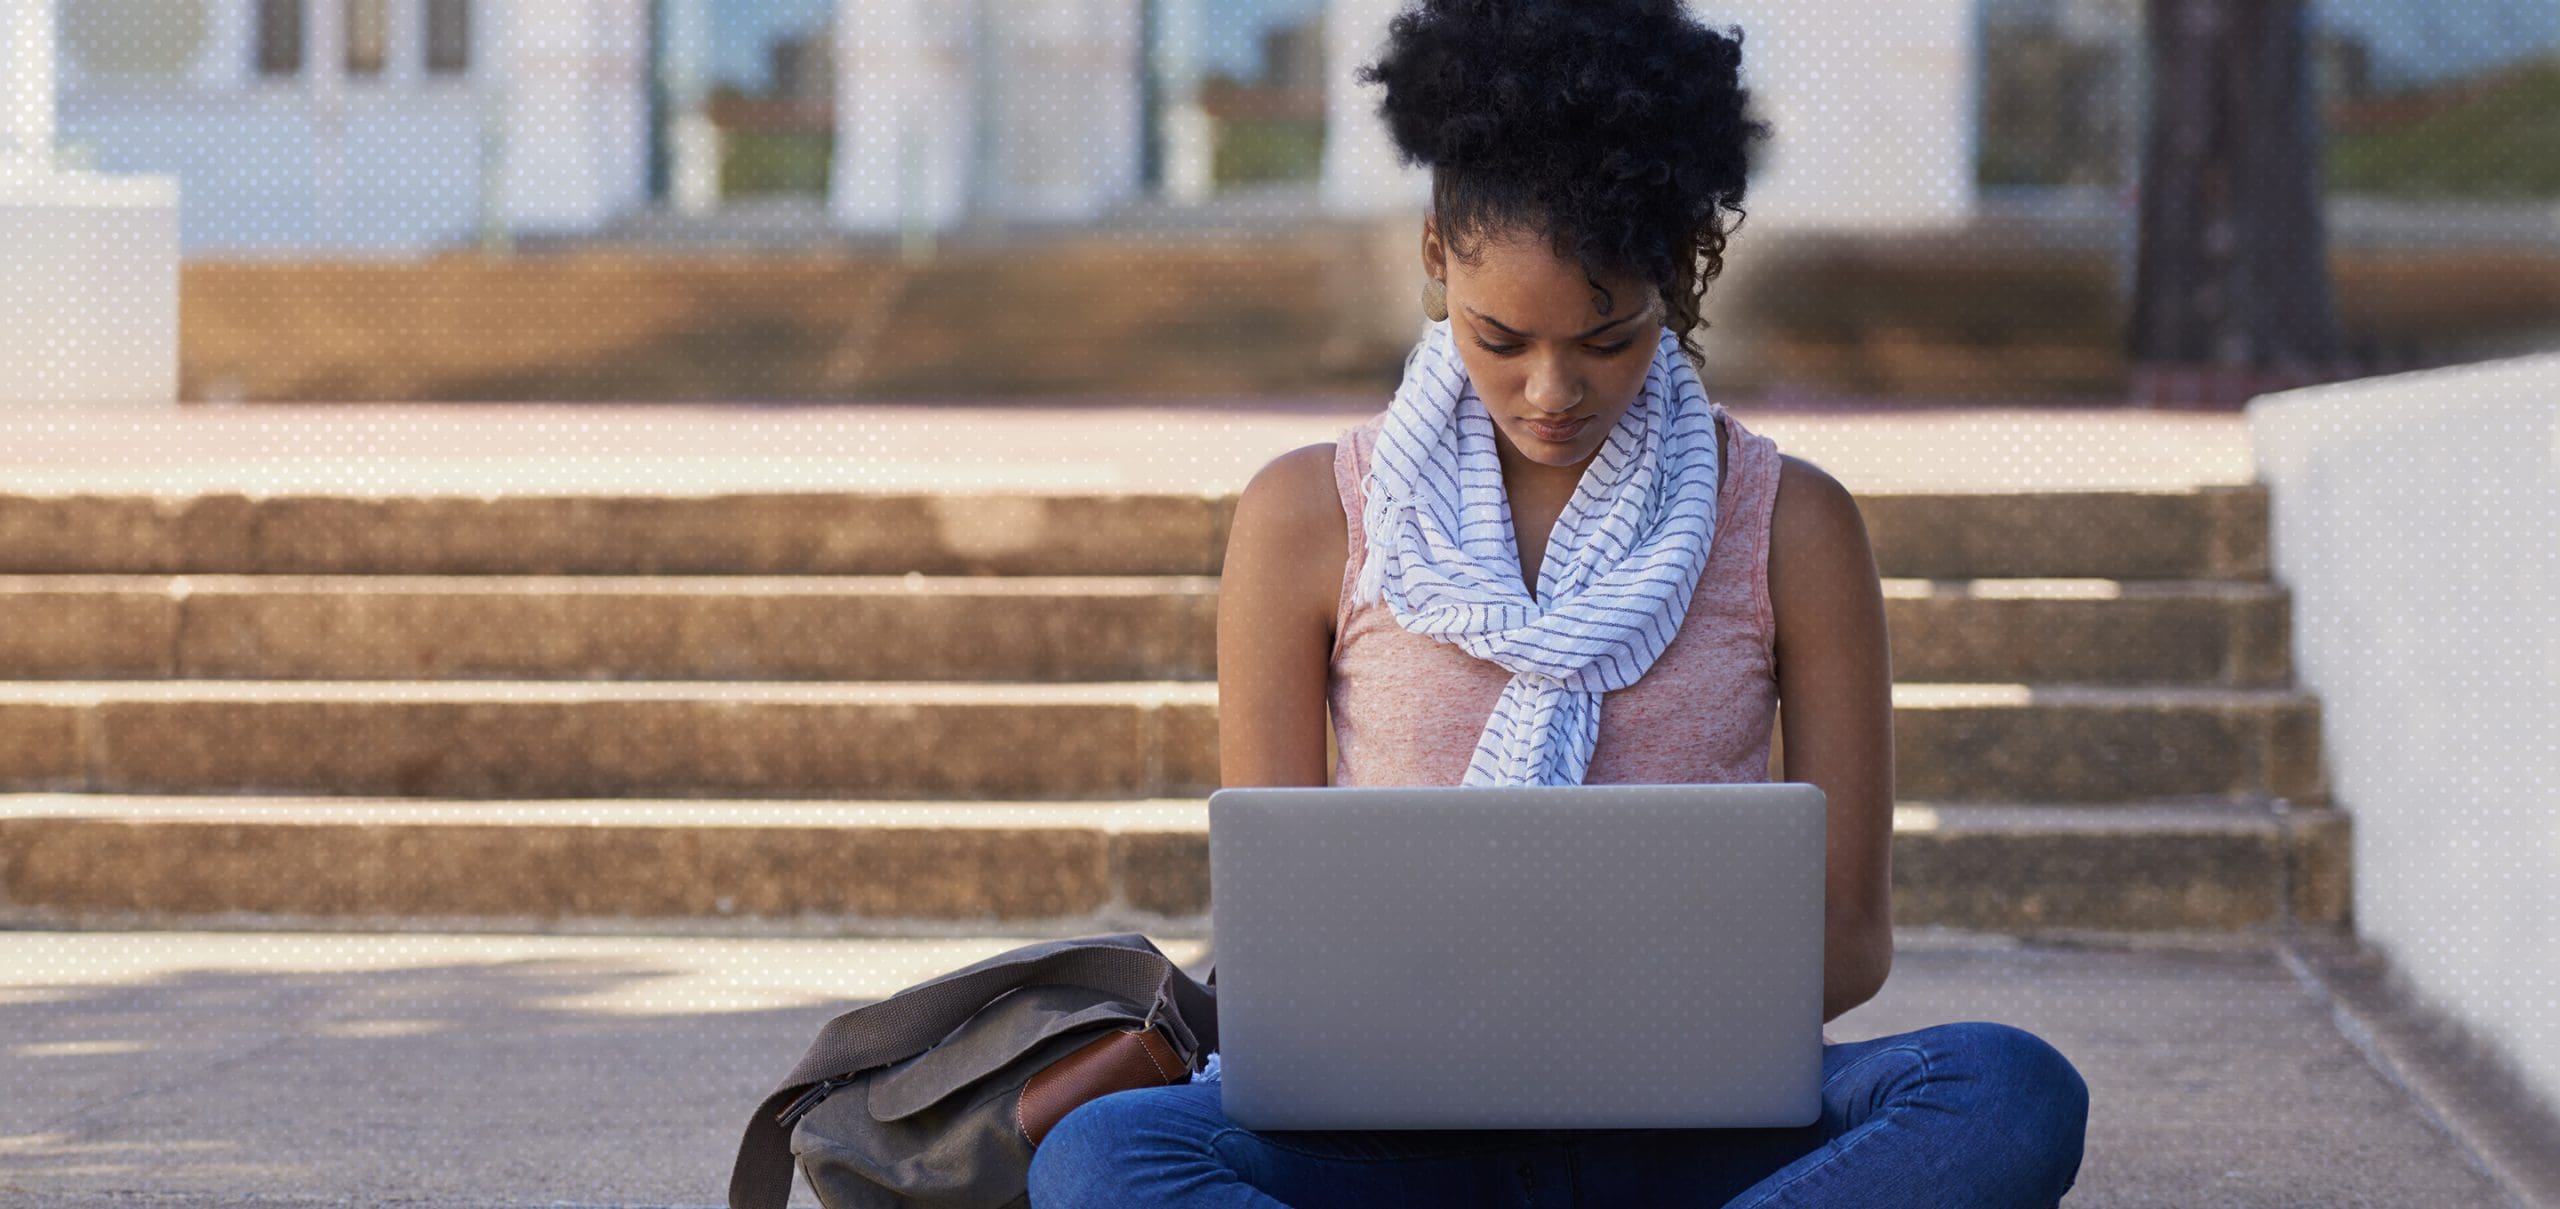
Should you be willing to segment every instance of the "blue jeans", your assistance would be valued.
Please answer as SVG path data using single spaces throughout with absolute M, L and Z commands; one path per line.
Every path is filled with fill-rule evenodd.
M 2054 1205 L 2077 1178 L 2088 1106 L 2087 1084 L 2066 1057 L 2033 1033 L 1995 1022 L 1966 1021 L 1824 1047 L 1821 1120 L 1799 1128 L 1670 1129 L 1254 1131 L 1225 1119 L 1217 1082 L 1194 1082 L 1113 1092 L 1080 1105 L 1059 1121 L 1034 1152 L 1028 1179 L 1031 1209 L 1176 1205 L 1266 1209 L 1360 1206 L 1429 1209 L 1460 1206 L 1943 1206 L 1979 1209 Z

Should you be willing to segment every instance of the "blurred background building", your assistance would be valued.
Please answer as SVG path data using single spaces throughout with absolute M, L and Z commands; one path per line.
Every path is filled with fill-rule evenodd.
M 1284 393 L 1391 385 L 1406 327 L 1423 174 L 1398 164 L 1353 69 L 1381 42 L 1396 0 L 59 0 L 58 159 L 105 172 L 166 174 L 180 182 L 188 397 L 478 397 L 837 395 L 885 391 L 1224 390 L 1204 372 L 998 376 L 963 365 L 878 378 L 875 351 L 942 340 L 897 308 L 999 309 L 1006 285 L 935 284 L 933 264 L 986 278 L 960 251 L 1008 242 L 1014 262 L 1095 238 L 1159 248 L 1255 239 L 1266 294 L 1204 269 L 1184 304 L 1091 331 L 1082 343 L 1140 338 L 1173 315 L 1229 316 L 1196 346 L 1218 356 L 1243 324 L 1309 309 L 1307 372 L 1244 383 Z M 1777 136 L 1763 146 L 1711 318 L 1726 389 L 2022 397 L 2102 396 L 2117 388 L 2146 89 L 2142 0 L 1912 0 L 1881 9 L 1840 0 L 1738 0 L 1692 6 L 1704 21 L 1743 30 L 1745 81 Z M 2347 334 L 2367 366 L 2393 368 L 2548 346 L 2560 321 L 2560 7 L 2543 0 L 2319 0 L 2313 7 L 2328 202 Z M 577 362 L 570 338 L 514 367 L 381 375 L 432 323 L 386 299 L 380 277 L 295 287 L 246 266 L 424 263 L 459 253 L 517 254 L 516 279 L 544 271 L 526 253 L 640 256 L 702 249 L 901 263 L 887 276 L 852 268 L 834 287 L 857 314 L 798 357 L 829 372 L 774 375 L 772 341 L 735 354 L 746 376 L 720 370 L 724 343 L 655 319 L 601 345 L 695 366 L 650 377 Z M 334 345 L 279 326 L 313 321 L 270 303 L 285 292 L 326 293 L 409 334 L 406 347 L 352 348 L 344 364 L 260 367 Z M 1103 274 L 1088 278 L 1096 315 L 1151 287 Z M 498 287 L 478 278 L 406 286 L 419 299 Z M 564 302 L 566 320 L 610 327 L 606 308 Z M 768 337 L 797 318 L 732 319 Z
M 1416 175 L 1396 170 L 1365 94 L 1350 87 L 1351 60 L 1373 51 L 1396 5 L 1372 0 L 384 0 L 62 0 L 61 137 L 104 168 L 175 173 L 184 184 L 184 241 L 190 253 L 418 253 L 503 235 L 591 234 L 655 214 L 701 215 L 737 204 L 866 233 L 1017 222 L 1087 223 L 1134 199 L 1160 195 L 1191 203 L 1226 188 L 1298 183 L 1311 206 L 1354 212 L 1411 202 Z M 1957 0 L 1898 6 L 1893 39 L 1839 37 L 1876 20 L 1867 9 L 1755 1 L 1725 18 L 1751 28 L 1773 112 L 1797 140 L 1860 138 L 1911 187 L 1870 191 L 1857 209 L 1825 216 L 1847 224 L 1965 213 L 1971 52 Z M 1814 177 L 1841 158 L 1802 151 L 1777 173 Z M 1878 143 L 1879 122 L 1905 136 Z M 1806 187 L 1807 203 L 1841 191 Z
M 174 173 L 186 197 L 182 236 L 188 252 L 429 251 L 480 239 L 490 225 L 512 234 L 594 233 L 639 216 L 786 200 L 853 232 L 981 220 L 1090 221 L 1129 199 L 1321 179 L 1329 129 L 1376 125 L 1361 97 L 1328 86 L 1328 12 L 1348 45 L 1376 41 L 1395 5 L 1374 0 L 501 0 L 60 0 L 59 138 L 104 171 Z M 1753 1 L 1699 9 L 1746 32 L 1746 66 L 1781 134 L 1768 168 L 1778 175 L 1836 161 L 1806 140 L 1855 136 L 1871 161 L 1907 147 L 1932 161 L 1896 173 L 1932 196 L 1907 208 L 1939 217 L 1968 213 L 1973 186 L 2009 198 L 2102 196 L 2130 182 L 2140 130 L 2141 0 L 1985 0 L 1871 7 Z M 2560 68 L 2560 7 L 2537 0 L 2332 0 L 2317 7 L 2319 67 L 2341 193 L 2560 201 L 2560 155 L 2549 154 Z M 1863 204 L 1818 215 L 1829 226 L 1891 221 L 1868 188 Z M 1879 72 L 1849 61 L 1862 43 L 1891 48 Z M 1398 201 L 1393 178 L 1347 184 Z M 1336 174 L 1376 173 L 1389 161 L 1376 153 Z M 1856 117 L 1826 133 L 1828 110 Z M 1907 128 L 1879 138 L 1879 118 Z

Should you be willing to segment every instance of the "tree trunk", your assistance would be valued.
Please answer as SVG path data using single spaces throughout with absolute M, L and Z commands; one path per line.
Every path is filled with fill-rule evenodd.
M 2152 0 L 2146 17 L 2151 83 L 2128 346 L 2136 402 L 2229 405 L 2265 391 L 2348 376 L 2329 277 L 2322 199 L 2322 143 L 2311 73 L 2306 0 Z

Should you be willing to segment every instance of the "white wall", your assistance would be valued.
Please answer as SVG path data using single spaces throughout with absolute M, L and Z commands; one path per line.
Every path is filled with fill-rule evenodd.
M 2315 386 L 2258 397 L 2246 408 L 2261 479 L 2271 485 L 2274 571 L 2291 592 L 2299 679 L 2321 698 L 2323 749 L 2336 802 L 2352 816 L 2354 928 L 2442 1009 L 2503 1050 L 2547 1103 L 2560 1103 L 2560 828 L 2560 353 Z
M 379 77 L 346 77 L 336 0 L 308 0 L 303 74 L 269 78 L 255 72 L 254 0 L 163 0 L 193 6 L 194 43 L 178 62 L 146 72 L 106 69 L 82 61 L 79 31 L 71 31 L 60 66 L 58 138 L 81 147 L 100 171 L 169 173 L 181 179 L 180 243 L 186 254 L 411 254 L 471 241 L 481 225 L 483 138 L 495 136 L 501 221 L 519 230 L 588 229 L 645 202 L 647 145 L 646 0 L 473 0 L 470 70 L 458 76 L 424 72 L 421 0 L 390 0 L 390 62 Z M 62 0 L 64 14 L 80 21 L 109 10 Z
M 0 405 L 43 403 L 171 403 L 176 399 L 178 370 L 178 188 L 168 176 L 111 177 L 65 172 L 47 177 L 0 174 L 0 314 L 10 318 L 0 325 Z
M 0 404 L 175 401 L 177 377 L 177 181 L 166 176 L 117 177 L 56 169 L 55 86 L 58 45 L 53 0 L 0 0 L 0 317 Z M 182 51 L 201 30 L 181 29 L 175 42 L 138 37 L 118 46 L 146 64 Z
M 60 90 L 60 138 L 83 146 L 94 167 L 107 171 L 172 173 L 183 182 L 179 237 L 186 253 L 263 254 L 329 249 L 397 251 L 429 247 L 469 236 L 477 228 L 479 122 L 476 97 L 466 81 L 422 73 L 416 0 L 393 0 L 390 63 L 381 77 L 353 80 L 322 75 L 317 67 L 342 62 L 335 4 L 313 2 L 302 77 L 261 77 L 255 70 L 252 0 L 204 0 L 195 8 L 196 43 L 178 64 L 147 73 L 106 69 L 82 60 L 80 31 L 67 31 Z M 65 0 L 65 17 L 85 21 L 74 0 Z

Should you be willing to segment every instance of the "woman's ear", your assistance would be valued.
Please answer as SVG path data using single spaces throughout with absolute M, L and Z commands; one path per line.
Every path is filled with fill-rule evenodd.
M 1422 253 L 1424 269 L 1427 276 L 1446 280 L 1445 251 L 1440 240 L 1435 216 L 1426 213 L 1423 224 Z

